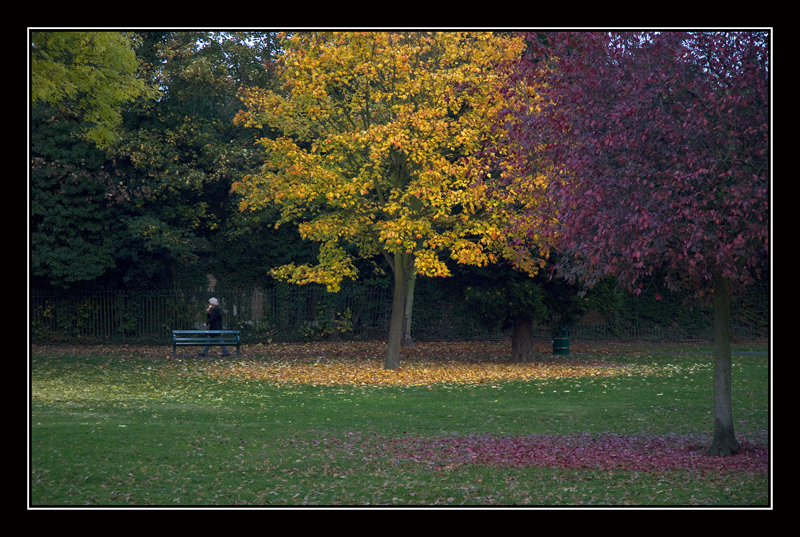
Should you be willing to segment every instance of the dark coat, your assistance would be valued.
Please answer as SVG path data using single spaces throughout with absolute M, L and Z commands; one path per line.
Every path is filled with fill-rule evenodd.
M 207 320 L 206 324 L 210 330 L 222 330 L 222 317 L 219 306 L 215 305 L 207 314 Z

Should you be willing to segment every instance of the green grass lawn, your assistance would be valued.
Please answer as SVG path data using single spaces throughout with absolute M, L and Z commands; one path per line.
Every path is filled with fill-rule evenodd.
M 368 505 L 372 506 L 595 505 L 771 506 L 767 465 L 769 358 L 761 355 L 733 356 L 733 399 L 737 438 L 745 449 L 739 456 L 721 460 L 695 455 L 692 449 L 709 444 L 712 427 L 712 357 L 692 350 L 633 346 L 617 350 L 607 362 L 629 366 L 628 373 L 610 377 L 577 376 L 571 378 L 400 386 L 283 384 L 210 374 L 216 361 L 169 360 L 146 353 L 91 350 L 70 353 L 35 350 L 31 364 L 30 453 L 30 506 Z M 278 359 L 268 351 L 246 353 L 241 363 L 258 365 Z M 578 368 L 598 353 L 583 348 L 566 361 Z

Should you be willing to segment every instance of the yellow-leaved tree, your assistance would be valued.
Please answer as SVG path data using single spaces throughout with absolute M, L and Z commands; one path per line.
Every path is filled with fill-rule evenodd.
M 496 128 L 503 102 L 500 64 L 517 58 L 525 47 L 519 38 L 488 33 L 377 32 L 327 33 L 298 33 L 285 37 L 278 67 L 286 85 L 278 92 L 243 87 L 240 95 L 245 107 L 235 121 L 248 127 L 276 129 L 281 137 L 260 139 L 269 156 L 261 174 L 247 176 L 233 187 L 241 196 L 240 210 L 257 210 L 273 203 L 281 207 L 280 223 L 297 222 L 303 238 L 320 242 L 319 264 L 314 266 L 289 264 L 272 270 L 273 276 L 298 284 L 319 283 L 336 292 L 343 278 L 357 276 L 351 253 L 364 257 L 384 256 L 394 272 L 394 294 L 385 369 L 398 368 L 404 323 L 409 328 L 416 275 L 449 276 L 443 257 L 447 255 L 461 264 L 486 265 L 512 253 L 504 233 L 506 213 L 497 209 L 482 180 L 503 156 L 487 160 L 476 156 L 481 149 L 502 147 L 503 129 Z M 539 262 L 529 257 L 527 267 L 534 273 Z

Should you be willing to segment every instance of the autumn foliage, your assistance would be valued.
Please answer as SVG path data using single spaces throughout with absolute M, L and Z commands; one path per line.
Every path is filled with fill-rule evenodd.
M 498 258 L 489 246 L 502 232 L 501 223 L 487 215 L 482 186 L 474 182 L 486 170 L 473 153 L 500 135 L 490 129 L 503 103 L 491 92 L 499 84 L 497 66 L 518 56 L 523 47 L 520 38 L 498 37 L 488 33 L 374 33 L 297 34 L 285 39 L 285 53 L 280 63 L 286 86 L 283 93 L 244 89 L 241 97 L 247 108 L 237 115 L 237 122 L 246 126 L 279 130 L 281 137 L 260 140 L 271 156 L 262 175 L 248 177 L 233 188 L 244 195 L 239 209 L 252 211 L 272 202 L 280 204 L 283 214 L 281 223 L 298 220 L 302 237 L 321 242 L 320 264 L 313 267 L 288 265 L 273 272 L 296 283 L 323 283 L 336 290 L 342 278 L 357 276 L 344 245 L 356 245 L 361 255 L 413 254 L 415 271 L 428 276 L 450 275 L 438 253 L 446 251 L 459 262 L 483 265 Z
M 537 88 L 540 99 L 527 105 L 507 109 L 512 121 L 506 123 L 521 165 L 537 166 L 548 179 L 536 192 L 548 202 L 537 207 L 540 223 L 530 232 L 553 237 L 561 256 L 557 271 L 570 280 L 579 280 L 589 287 L 610 274 L 637 295 L 650 282 L 692 292 L 698 300 L 713 301 L 715 342 L 714 440 L 709 455 L 728 455 L 741 449 L 734 436 L 731 400 L 730 298 L 759 277 L 768 255 L 770 151 L 769 35 L 765 32 L 565 33 L 529 34 L 530 51 L 515 67 L 517 79 Z M 528 177 L 506 177 L 499 190 L 529 185 Z
M 536 466 L 585 470 L 661 472 L 671 470 L 690 470 L 703 476 L 735 470 L 765 475 L 769 469 L 768 450 L 762 446 L 748 447 L 740 458 L 732 460 L 706 458 L 693 449 L 691 439 L 666 437 L 644 438 L 608 434 L 599 436 L 579 435 L 568 437 L 557 435 L 538 435 L 502 437 L 480 436 L 425 438 L 406 438 L 387 443 L 385 450 L 400 458 L 425 464 L 437 469 L 465 465 L 484 465 L 505 468 Z
M 638 294 L 658 269 L 666 269 L 664 284 L 671 288 L 691 289 L 701 298 L 710 294 L 715 273 L 729 280 L 734 292 L 758 277 L 768 250 L 769 206 L 769 80 L 767 38 L 760 32 L 699 33 L 556 33 L 528 36 L 530 51 L 516 66 L 517 77 L 536 87 L 541 100 L 508 112 L 519 121 L 506 122 L 522 162 L 547 163 L 540 171 L 548 177 L 546 196 L 556 218 L 543 219 L 535 231 L 558 235 L 562 274 L 590 285 L 612 273 Z M 523 176 L 508 185 L 518 188 L 529 179 Z
M 432 32 L 298 33 L 285 38 L 278 68 L 286 83 L 282 91 L 242 90 L 241 97 L 246 109 L 237 114 L 236 123 L 266 131 L 261 141 L 269 157 L 262 174 L 249 175 L 232 187 L 241 195 L 240 210 L 249 212 L 277 203 L 282 215 L 278 224 L 297 222 L 302 237 L 320 243 L 319 263 L 313 266 L 289 264 L 273 269 L 272 275 L 298 284 L 319 283 L 337 291 L 342 279 L 358 277 L 354 258 L 383 256 L 394 271 L 396 285 L 386 367 L 397 367 L 402 315 L 413 298 L 413 282 L 416 275 L 447 276 L 446 256 L 459 263 L 483 266 L 513 254 L 507 245 L 506 213 L 495 210 L 497 201 L 485 195 L 486 185 L 481 181 L 507 152 L 501 148 L 505 131 L 495 128 L 504 103 L 498 88 L 504 86 L 502 65 L 518 58 L 524 47 L 522 39 L 486 33 Z M 527 254 L 518 263 L 533 273 L 541 264 Z M 479 150 L 496 147 L 491 161 L 478 157 Z

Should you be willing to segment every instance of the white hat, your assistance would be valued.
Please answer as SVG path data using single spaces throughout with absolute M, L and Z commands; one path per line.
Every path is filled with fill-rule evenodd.
M 219 303 L 218 299 L 212 297 L 209 301 L 210 303 L 214 305 L 218 305 Z

